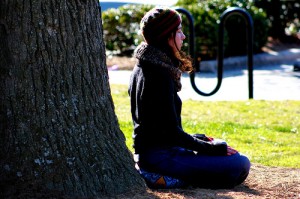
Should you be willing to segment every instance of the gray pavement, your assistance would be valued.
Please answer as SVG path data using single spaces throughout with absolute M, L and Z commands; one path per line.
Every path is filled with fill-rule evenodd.
M 300 100 L 300 72 L 293 71 L 293 64 L 298 61 L 300 61 L 300 48 L 298 49 L 292 49 L 281 52 L 275 52 L 276 56 L 270 59 L 270 54 L 261 54 L 253 56 L 255 61 L 259 55 L 259 64 L 254 61 L 253 82 L 254 82 L 253 89 L 253 99 L 258 100 Z M 236 59 L 234 69 L 225 66 L 226 61 L 230 62 L 230 60 L 225 60 L 224 63 L 225 68 L 224 71 L 222 85 L 217 93 L 208 97 L 202 96 L 196 93 L 191 86 L 190 79 L 188 74 L 183 74 L 182 81 L 183 89 L 178 93 L 183 100 L 189 99 L 207 101 L 225 101 L 248 100 L 248 74 L 247 67 L 243 65 L 243 60 L 246 58 L 241 57 L 240 60 Z M 211 71 L 209 72 L 197 72 L 195 81 L 198 88 L 204 92 L 209 92 L 215 88 L 217 82 L 216 73 Z M 109 71 L 109 80 L 111 84 L 123 84 L 128 85 L 131 71 Z

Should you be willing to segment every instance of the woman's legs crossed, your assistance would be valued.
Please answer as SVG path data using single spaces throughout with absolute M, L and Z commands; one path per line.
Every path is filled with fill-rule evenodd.
M 197 155 L 192 151 L 177 147 L 175 147 L 170 149 L 158 150 L 140 156 L 140 166 L 151 172 L 156 172 L 165 175 L 172 176 L 198 186 L 210 188 L 230 188 L 243 182 L 248 175 L 250 168 L 250 163 L 247 157 L 239 154 L 239 153 L 229 156 L 211 156 Z

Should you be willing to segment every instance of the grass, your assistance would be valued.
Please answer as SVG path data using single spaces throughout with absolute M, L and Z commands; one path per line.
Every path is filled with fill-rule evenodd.
M 300 101 L 270 101 L 258 100 L 236 101 L 196 101 L 188 100 L 183 102 L 182 119 L 184 130 L 189 133 L 204 133 L 210 136 L 226 140 L 228 144 L 242 153 L 248 156 L 253 163 L 257 163 L 268 166 L 300 168 Z M 120 127 L 126 138 L 126 145 L 132 152 L 132 137 L 133 127 L 131 119 L 129 99 L 126 85 L 111 85 L 112 94 L 115 106 L 115 110 L 119 121 Z

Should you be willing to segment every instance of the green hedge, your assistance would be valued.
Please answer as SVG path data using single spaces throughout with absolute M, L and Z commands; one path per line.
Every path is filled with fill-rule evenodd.
M 103 32 L 107 50 L 116 54 L 130 54 L 135 47 L 139 44 L 142 39 L 140 35 L 138 34 L 139 26 L 140 21 L 144 14 L 154 6 L 147 5 L 126 5 L 116 9 L 109 9 L 103 12 L 102 14 Z
M 186 0 L 178 2 L 177 6 L 185 8 L 193 15 L 195 26 L 195 31 L 196 55 L 198 59 L 204 60 L 215 59 L 218 41 L 218 25 L 221 14 L 229 7 L 233 7 L 233 6 L 245 8 L 252 16 L 254 23 L 254 52 L 260 52 L 261 47 L 266 43 L 268 27 L 269 23 L 264 12 L 253 5 L 250 1 L 226 0 L 201 0 L 199 4 L 197 0 Z M 104 38 L 106 43 L 106 47 L 109 52 L 114 52 L 115 54 L 130 55 L 135 47 L 139 44 L 142 38 L 138 35 L 139 23 L 144 13 L 153 7 L 148 5 L 127 5 L 116 9 L 111 9 L 103 12 L 102 17 L 104 33 Z M 246 53 L 246 48 L 245 39 L 246 39 L 244 23 L 243 19 L 239 17 L 233 16 L 226 21 L 226 29 L 233 25 L 233 31 L 226 31 L 225 42 L 225 56 L 234 56 Z M 183 17 L 183 26 L 185 34 L 188 36 L 187 20 Z M 184 47 L 187 47 L 187 41 Z
M 300 0 L 271 0 L 273 1 L 267 0 L 254 0 L 254 4 L 258 7 L 264 9 L 271 23 L 271 27 L 269 30 L 268 35 L 274 38 L 284 42 L 300 42 L 300 23 L 299 19 L 300 19 Z M 290 37 L 295 37 L 293 38 Z
M 259 53 L 267 40 L 267 33 L 269 26 L 269 22 L 264 11 L 254 6 L 253 1 L 231 0 L 203 0 L 199 1 L 195 0 L 180 0 L 177 4 L 192 13 L 195 22 L 196 46 L 196 56 L 201 58 L 202 60 L 215 59 L 217 51 L 218 41 L 218 31 L 221 14 L 229 7 L 241 7 L 248 11 L 252 17 L 254 25 L 254 46 L 253 44 L 254 53 Z M 224 40 L 225 46 L 225 56 L 237 56 L 246 54 L 246 29 L 244 19 L 239 16 L 230 16 L 225 23 L 225 36 Z

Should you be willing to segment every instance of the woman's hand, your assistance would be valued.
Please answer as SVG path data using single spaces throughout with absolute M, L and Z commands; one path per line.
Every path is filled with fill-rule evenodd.
M 238 153 L 238 151 L 234 149 L 229 146 L 227 146 L 227 154 L 228 156 Z

